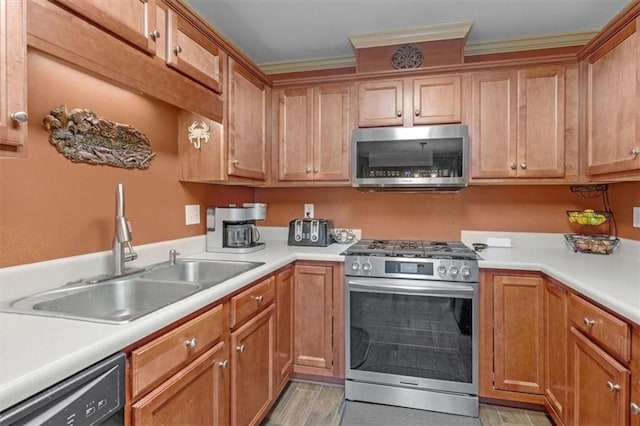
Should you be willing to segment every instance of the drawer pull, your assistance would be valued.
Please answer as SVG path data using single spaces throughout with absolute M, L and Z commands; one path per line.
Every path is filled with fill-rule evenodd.
M 613 384 L 611 381 L 607 381 L 607 387 L 610 392 L 619 391 L 621 387 L 620 386 L 619 384 Z
M 188 339 L 185 343 L 188 348 L 193 348 L 197 347 L 198 343 L 198 342 L 197 338 L 193 337 L 195 338 Z
M 591 326 L 595 325 L 596 321 L 585 317 L 583 320 L 584 325 L 589 328 L 589 327 L 593 327 Z
M 236 347 L 237 352 L 238 352 L 242 353 L 246 351 L 246 346 L 243 344 L 240 345 Z
M 260 303 L 261 302 L 265 299 L 264 298 L 262 295 L 257 295 L 259 296 L 252 296 L 253 299 Z
M 640 147 L 636 148 L 633 148 L 630 152 L 634 159 L 638 157 L 640 154 Z
M 156 29 L 157 30 L 153 30 L 149 35 L 154 41 L 158 39 L 159 39 L 160 35 L 161 35 L 159 31 Z
M 176 56 L 180 54 L 181 52 L 182 54 L 183 48 L 182 50 L 181 46 L 177 45 L 178 46 L 175 46 L 173 50 Z
M 630 405 L 632 414 L 636 415 L 640 415 L 640 406 L 634 403 L 630 403 L 632 404 Z
M 16 111 L 11 114 L 10 117 L 13 121 L 17 122 L 24 123 L 28 121 L 28 116 L 27 112 L 23 111 Z
M 218 362 L 218 366 L 221 368 L 225 369 L 228 368 L 229 364 L 229 361 L 227 360 L 222 361 Z

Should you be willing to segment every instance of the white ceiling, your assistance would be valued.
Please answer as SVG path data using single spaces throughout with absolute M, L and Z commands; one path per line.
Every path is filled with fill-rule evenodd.
M 322 59 L 352 57 L 354 52 L 349 40 L 350 35 L 388 31 L 439 24 L 469 21 L 473 23 L 466 45 L 491 41 L 599 30 L 631 0 L 184 0 L 228 39 L 259 65 Z

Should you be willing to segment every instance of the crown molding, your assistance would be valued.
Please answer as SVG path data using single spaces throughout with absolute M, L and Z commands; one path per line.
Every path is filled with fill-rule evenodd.
M 527 37 L 505 40 L 500 40 L 477 43 L 471 43 L 466 45 L 464 50 L 465 56 L 471 56 L 495 53 L 513 52 L 518 51 L 543 49 L 584 45 L 597 35 L 599 31 L 586 31 L 582 32 L 557 34 L 534 37 Z
M 465 56 L 472 56 L 486 54 L 564 47 L 584 45 L 591 40 L 599 32 L 595 31 L 559 34 L 535 37 L 530 37 L 469 44 L 465 46 Z M 260 69 L 266 74 L 276 74 L 348 67 L 353 67 L 357 64 L 354 56 L 341 57 L 294 61 L 260 64 Z
M 357 34 L 349 37 L 353 48 L 358 49 L 403 44 L 452 39 L 466 38 L 473 24 L 472 22 L 462 22 L 458 23 L 454 23 L 434 25 L 382 32 Z

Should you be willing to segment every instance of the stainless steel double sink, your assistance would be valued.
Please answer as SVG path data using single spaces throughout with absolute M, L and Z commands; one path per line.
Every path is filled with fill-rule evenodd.
M 261 262 L 227 261 L 184 260 L 171 264 L 159 264 L 127 277 L 119 277 L 96 283 L 88 283 L 82 282 L 46 291 L 0 304 L 0 311 L 74 319 L 115 324 L 124 324 L 198 292 L 212 287 L 240 274 L 265 264 Z

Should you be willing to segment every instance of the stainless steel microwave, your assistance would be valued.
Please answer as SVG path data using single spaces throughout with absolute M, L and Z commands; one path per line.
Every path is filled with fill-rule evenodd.
M 467 125 L 435 125 L 429 126 L 370 128 L 355 129 L 352 134 L 352 186 L 362 190 L 429 191 L 457 191 L 467 186 L 468 178 L 469 139 Z

